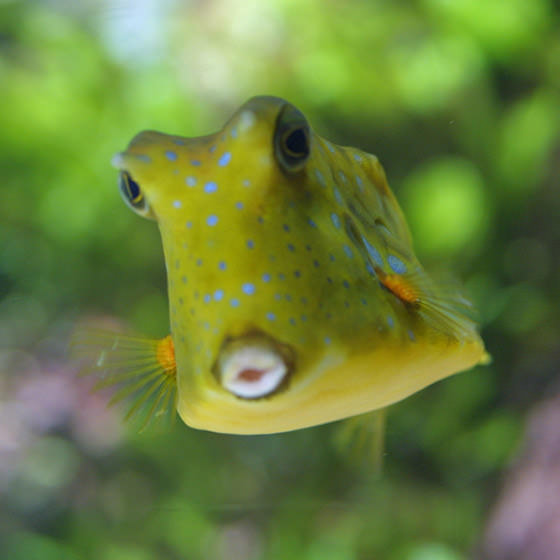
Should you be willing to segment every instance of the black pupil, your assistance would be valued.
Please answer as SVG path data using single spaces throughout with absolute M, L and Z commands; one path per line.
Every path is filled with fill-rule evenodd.
M 127 172 L 123 172 L 122 180 L 122 185 L 124 193 L 128 199 L 132 204 L 136 204 L 140 203 L 142 199 L 142 195 L 141 190 L 139 186 L 131 177 Z
M 285 146 L 288 151 L 293 155 L 298 156 L 307 156 L 309 150 L 308 145 L 307 136 L 302 128 L 298 128 L 289 133 L 285 140 Z
M 134 201 L 139 195 L 140 197 L 140 189 L 137 183 L 134 181 L 129 177 L 128 182 L 128 187 L 130 195 L 130 198 Z

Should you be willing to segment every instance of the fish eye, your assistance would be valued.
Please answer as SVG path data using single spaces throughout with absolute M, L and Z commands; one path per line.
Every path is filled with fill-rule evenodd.
M 304 166 L 310 154 L 310 131 L 308 123 L 302 113 L 294 107 L 290 105 L 286 105 L 282 110 L 277 118 L 274 141 L 275 156 L 281 168 L 288 173 L 294 173 L 300 171 Z
M 135 212 L 142 216 L 147 216 L 149 213 L 149 206 L 140 187 L 137 182 L 133 179 L 129 173 L 125 171 L 121 171 L 119 178 L 119 189 L 122 197 L 127 205 Z

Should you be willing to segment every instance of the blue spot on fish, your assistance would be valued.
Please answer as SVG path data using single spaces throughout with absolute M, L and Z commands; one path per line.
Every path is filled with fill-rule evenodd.
M 222 289 L 218 289 L 214 292 L 214 296 L 213 296 L 215 301 L 221 301 L 224 295 L 224 291 Z
M 316 168 L 315 170 L 315 174 L 317 179 L 320 184 L 324 187 L 326 186 L 326 182 L 324 177 L 322 173 L 319 169 Z
M 243 283 L 242 290 L 243 292 L 248 295 L 253 295 L 255 292 L 255 285 L 251 283 L 245 283 L 244 285 Z
M 212 181 L 208 181 L 204 186 L 204 191 L 207 193 L 213 193 L 217 191 L 218 187 L 217 183 Z
M 407 270 L 406 265 L 397 257 L 393 255 L 387 255 L 387 261 L 391 269 L 397 274 L 405 274 Z
M 339 216 L 335 213 L 331 213 L 331 219 L 333 223 L 333 224 L 336 228 L 340 228 L 340 220 Z
M 267 273 L 266 273 L 262 275 L 262 278 L 263 282 L 270 282 L 271 278 L 271 275 Z
M 231 160 L 231 152 L 224 152 L 226 153 L 222 154 L 218 161 L 218 165 L 221 166 L 226 166 Z
M 218 264 L 218 268 L 221 270 L 226 270 L 227 266 L 225 262 L 224 261 L 220 261 Z
M 200 160 L 194 159 L 189 162 L 194 166 L 200 166 L 201 164 Z
M 197 180 L 196 179 L 194 176 L 187 176 L 185 180 L 186 184 L 191 187 L 196 185 Z
M 165 153 L 166 158 L 170 161 L 174 161 L 178 159 L 177 153 L 171 150 L 166 150 Z
M 213 215 L 208 216 L 207 221 L 207 225 L 210 226 L 215 226 L 218 222 L 218 218 L 217 216 L 212 214 Z
M 339 189 L 337 187 L 333 187 L 333 192 L 336 200 L 338 204 L 342 205 L 344 201 Z
M 240 303 L 239 299 L 235 298 L 232 298 L 230 301 L 230 305 L 233 307 L 237 307 L 241 304 Z
M 382 258 L 380 254 L 377 249 L 370 244 L 366 238 L 362 236 L 362 240 L 364 243 L 366 247 L 366 249 L 369 255 L 376 264 L 381 267 L 385 265 Z
M 276 315 L 272 312 L 267 312 L 266 317 L 268 320 L 273 321 L 276 319 Z

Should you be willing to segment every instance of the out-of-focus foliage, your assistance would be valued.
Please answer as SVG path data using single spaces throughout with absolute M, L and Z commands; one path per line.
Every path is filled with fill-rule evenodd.
M 496 483 L 514 455 L 526 410 L 536 401 L 558 389 L 560 322 L 560 13 L 553 0 L 420 0 L 416 2 L 292 0 L 219 0 L 5 1 L 0 1 L 0 531 L 2 559 L 183 559 L 460 560 L 468 557 L 479 538 Z M 105 411 L 106 394 L 92 395 L 63 356 L 71 325 L 90 314 L 114 316 L 138 331 L 162 337 L 167 331 L 164 267 L 157 228 L 126 209 L 119 199 L 109 158 L 138 131 L 147 128 L 196 136 L 215 131 L 246 98 L 263 92 L 285 97 L 303 110 L 320 133 L 338 143 L 356 145 L 378 155 L 409 218 L 420 256 L 430 268 L 462 278 L 476 301 L 493 365 L 446 380 L 393 407 L 389 414 L 384 476 L 373 478 L 367 463 L 356 465 L 332 446 L 332 425 L 276 436 L 244 438 L 197 432 L 178 423 L 172 431 L 136 434 L 121 424 L 120 410 Z

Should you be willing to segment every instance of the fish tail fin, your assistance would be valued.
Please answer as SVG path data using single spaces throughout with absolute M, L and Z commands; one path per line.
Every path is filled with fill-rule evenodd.
M 377 476 L 381 476 L 383 468 L 383 462 L 385 439 L 386 409 L 384 408 L 349 418 L 340 423 L 334 437 L 335 446 L 340 452 L 351 456 L 351 461 L 358 464 L 367 463 L 368 468 Z
M 92 390 L 98 390 L 109 387 L 117 387 L 109 402 L 109 406 L 128 399 L 131 403 L 125 419 L 134 418 L 139 424 L 139 431 L 144 430 L 150 423 L 166 418 L 172 422 L 175 418 L 177 394 L 176 368 L 173 342 L 170 335 L 160 339 L 154 339 L 125 335 L 120 333 L 87 327 L 77 329 L 70 340 L 70 356 L 81 364 L 80 375 L 95 375 L 98 379 Z

